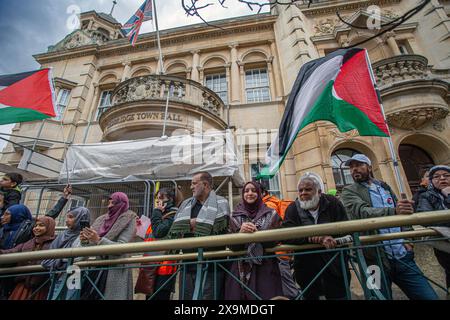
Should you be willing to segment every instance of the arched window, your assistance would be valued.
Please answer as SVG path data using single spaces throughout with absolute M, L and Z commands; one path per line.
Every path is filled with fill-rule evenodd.
M 332 153 L 331 159 L 333 174 L 335 182 L 336 188 L 340 189 L 341 188 L 354 182 L 350 172 L 349 168 L 344 165 L 345 162 L 355 154 L 362 153 L 352 149 L 339 149 Z

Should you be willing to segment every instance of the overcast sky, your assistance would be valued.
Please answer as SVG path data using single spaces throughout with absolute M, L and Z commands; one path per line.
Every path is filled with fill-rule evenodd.
M 40 68 L 31 55 L 46 52 L 48 46 L 56 44 L 72 31 L 68 27 L 76 9 L 82 12 L 93 10 L 100 12 L 110 13 L 112 6 L 112 0 L 0 0 L 0 74 L 10 74 L 34 70 Z M 181 0 L 156 0 L 157 13 L 160 30 L 202 22 L 198 17 L 188 17 L 181 6 Z M 219 5 L 217 0 L 208 0 L 200 2 L 215 4 L 203 10 L 202 15 L 208 22 L 225 18 L 255 14 L 257 11 L 252 11 L 245 5 L 235 0 L 226 0 L 227 9 L 223 8 Z M 130 18 L 143 2 L 143 0 L 117 0 L 117 4 L 112 15 L 123 24 Z M 149 21 L 144 23 L 141 29 L 141 33 L 154 31 L 153 23 Z M 12 125 L 0 126 L 0 133 L 10 132 Z M 0 139 L 0 151 L 4 146 L 4 142 Z

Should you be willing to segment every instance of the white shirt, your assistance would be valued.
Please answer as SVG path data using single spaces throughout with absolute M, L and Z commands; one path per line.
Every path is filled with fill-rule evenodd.
M 317 224 L 319 212 L 319 208 L 315 209 L 317 210 L 311 211 L 313 210 L 308 210 L 311 215 L 313 216 L 315 223 L 316 224 Z

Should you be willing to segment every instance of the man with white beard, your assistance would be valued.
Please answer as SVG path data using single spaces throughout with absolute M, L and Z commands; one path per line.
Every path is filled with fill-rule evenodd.
M 285 218 L 282 224 L 284 228 L 303 226 L 336 222 L 348 220 L 344 206 L 336 197 L 322 193 L 323 187 L 322 179 L 317 175 L 313 173 L 307 173 L 299 179 L 298 186 L 298 198 L 287 208 Z M 339 259 L 335 259 L 321 275 L 309 288 L 304 294 L 304 299 L 309 300 L 318 300 L 321 295 L 325 295 L 326 299 L 346 299 L 346 289 L 344 279 L 344 271 L 350 280 L 347 264 L 343 271 Z M 294 276 L 303 291 L 329 261 L 335 253 L 331 252 L 329 253 L 318 253 L 303 255 L 297 255 L 294 259 Z M 288 240 L 283 243 L 296 245 L 310 243 L 319 244 L 327 249 L 331 249 L 335 248 L 336 244 L 335 238 L 331 236 L 316 236 L 307 238 Z

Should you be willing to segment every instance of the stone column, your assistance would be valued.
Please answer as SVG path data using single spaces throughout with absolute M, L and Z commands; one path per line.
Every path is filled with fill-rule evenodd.
M 202 67 L 197 67 L 198 72 L 199 74 L 199 78 L 198 82 L 200 82 L 203 86 L 204 82 L 204 68 Z
M 270 101 L 272 101 L 276 100 L 275 83 L 273 71 L 273 57 L 269 57 L 271 58 L 267 59 L 267 67 L 269 79 L 269 87 L 271 98 L 270 96 Z
M 271 40 L 270 42 L 269 40 L 271 55 L 273 60 L 272 61 L 273 72 L 275 79 L 276 98 L 283 96 L 282 81 L 280 76 L 280 72 L 281 68 L 280 68 L 277 56 L 277 52 L 275 41 Z M 271 98 L 275 101 L 275 96 Z
M 129 79 L 130 77 L 131 66 L 131 62 L 130 62 L 126 61 L 128 62 L 123 62 L 122 64 L 124 67 L 122 74 L 121 82 L 123 82 Z
M 186 69 L 186 79 L 191 79 L 192 67 L 190 67 Z
M 245 73 L 244 64 L 240 61 L 238 61 L 239 70 L 240 76 L 240 83 L 242 83 L 242 85 L 240 87 L 240 100 L 243 104 L 244 103 L 246 102 L 245 87 Z
M 231 59 L 230 58 L 231 66 L 231 103 L 237 103 L 241 102 L 241 84 L 239 71 L 238 60 L 237 48 L 237 44 L 234 44 L 229 46 Z
M 231 67 L 231 63 L 229 63 L 224 65 L 226 73 L 227 91 L 227 96 L 228 104 L 230 103 L 231 95 L 230 97 L 231 84 L 231 80 L 230 75 L 231 77 L 231 70 L 230 72 Z
M 192 67 L 191 80 L 199 82 L 200 78 L 199 77 L 198 66 L 199 68 L 199 58 L 200 58 L 199 54 L 199 50 L 198 50 L 191 51 L 191 52 L 193 56 L 192 61 Z
M 98 81 L 100 76 L 100 72 L 98 68 L 95 71 L 91 85 L 94 89 L 92 93 L 88 98 L 85 105 L 86 112 L 82 118 L 83 119 L 84 117 L 85 121 L 89 121 L 90 120 L 90 116 L 92 112 L 96 112 L 99 96 L 99 92 Z
M 399 48 L 395 39 L 395 33 L 391 32 L 389 32 L 385 35 L 387 36 L 386 41 L 388 45 L 394 56 L 401 55 Z

